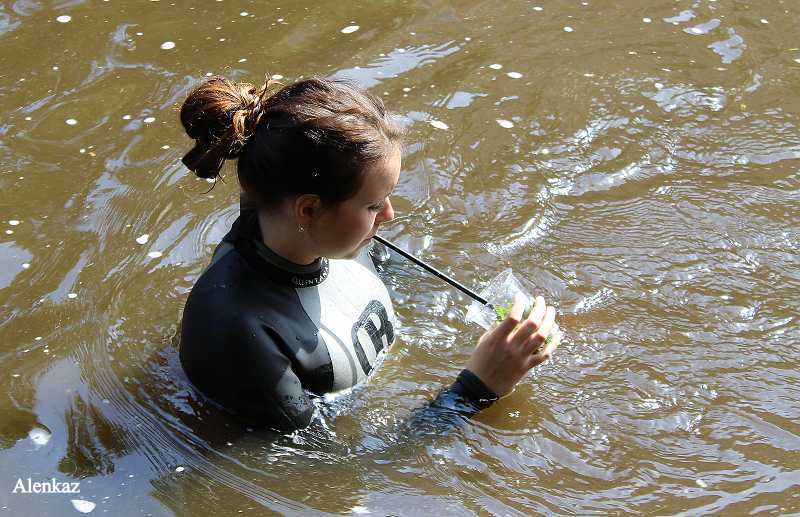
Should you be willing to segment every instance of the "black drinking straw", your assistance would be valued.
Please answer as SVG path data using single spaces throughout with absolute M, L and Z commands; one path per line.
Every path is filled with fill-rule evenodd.
M 383 238 L 376 234 L 372 237 L 382 244 L 401 255 L 412 262 L 458 289 L 483 305 L 490 305 L 488 301 L 482 297 L 450 277 L 431 266 Z

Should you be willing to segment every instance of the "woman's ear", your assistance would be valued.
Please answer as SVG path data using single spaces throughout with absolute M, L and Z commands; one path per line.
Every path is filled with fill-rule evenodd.
M 302 194 L 296 198 L 293 209 L 295 219 L 299 225 L 305 227 L 309 225 L 314 217 L 317 215 L 321 207 L 321 201 L 318 195 L 312 194 Z

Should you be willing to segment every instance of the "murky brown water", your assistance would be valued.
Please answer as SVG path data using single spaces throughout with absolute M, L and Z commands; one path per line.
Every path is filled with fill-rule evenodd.
M 18 0 L 0 7 L 0 516 L 74 514 L 70 498 L 94 502 L 94 514 L 135 515 L 269 514 L 308 511 L 386 514 L 782 514 L 800 512 L 800 401 L 798 293 L 800 286 L 800 48 L 800 6 L 796 2 L 579 0 L 528 2 L 280 2 L 102 2 Z M 332 434 L 279 439 L 241 429 L 194 393 L 180 370 L 172 334 L 189 289 L 238 211 L 235 175 L 211 190 L 179 165 L 188 144 L 174 110 L 194 82 L 208 71 L 257 82 L 267 72 L 287 77 L 320 74 L 353 77 L 379 94 L 412 125 L 396 202 L 398 217 L 383 233 L 475 287 L 510 265 L 558 304 L 567 338 L 555 359 L 528 377 L 513 395 L 452 434 L 403 442 L 392 433 L 396 423 L 453 378 L 465 362 L 481 329 L 463 322 L 468 300 L 405 263 L 387 266 L 402 330 L 388 358 L 368 385 L 327 410 Z M 80 481 L 80 495 L 12 493 L 17 479 Z

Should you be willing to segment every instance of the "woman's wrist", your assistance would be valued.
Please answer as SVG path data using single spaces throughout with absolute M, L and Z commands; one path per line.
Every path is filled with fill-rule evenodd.
M 473 372 L 469 368 L 464 368 L 457 377 L 456 382 L 461 388 L 461 392 L 465 397 L 477 402 L 487 402 L 490 404 L 499 398 L 497 394 L 490 388 Z

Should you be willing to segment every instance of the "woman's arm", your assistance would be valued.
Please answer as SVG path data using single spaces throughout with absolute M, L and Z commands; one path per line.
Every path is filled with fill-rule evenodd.
M 482 335 L 468 363 L 452 385 L 442 390 L 432 402 L 414 411 L 411 417 L 404 425 L 405 431 L 414 434 L 422 434 L 446 432 L 494 403 L 499 398 L 510 393 L 518 382 L 530 369 L 546 360 L 558 346 L 560 339 L 559 335 L 548 341 L 548 337 L 554 326 L 555 308 L 545 306 L 543 297 L 538 297 L 530 316 L 524 321 L 520 321 L 524 305 L 524 299 L 517 299 L 508 316 L 499 325 Z

